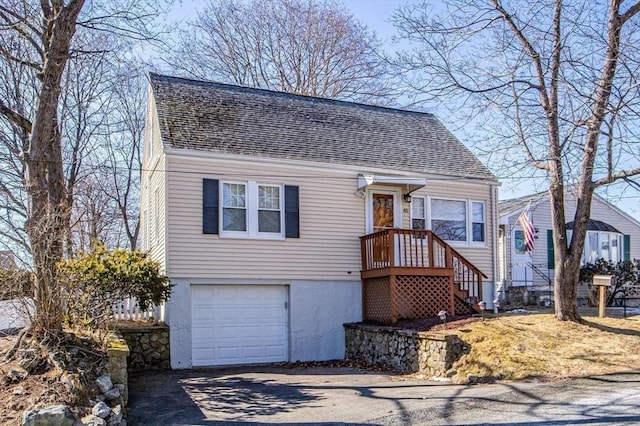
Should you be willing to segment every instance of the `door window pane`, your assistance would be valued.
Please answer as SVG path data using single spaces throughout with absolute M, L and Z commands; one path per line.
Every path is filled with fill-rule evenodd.
M 373 227 L 374 232 L 394 227 L 394 216 L 393 195 L 389 194 L 374 194 L 372 196 Z
M 514 233 L 514 245 L 516 253 L 517 254 L 526 254 L 527 252 L 524 242 L 524 232 L 521 230 L 515 230 Z
M 445 240 L 452 241 L 467 241 L 466 220 L 466 202 L 462 201 L 435 199 L 431 199 L 431 228 L 437 235 Z

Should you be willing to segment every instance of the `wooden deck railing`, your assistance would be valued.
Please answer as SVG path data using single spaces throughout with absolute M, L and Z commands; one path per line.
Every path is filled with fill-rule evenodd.
M 453 268 L 454 283 L 459 290 L 465 291 L 468 297 L 480 298 L 482 290 L 482 279 L 487 277 L 482 272 L 452 247 L 432 232 L 428 230 L 389 229 L 369 234 L 361 237 L 362 267 L 363 272 L 389 268 Z

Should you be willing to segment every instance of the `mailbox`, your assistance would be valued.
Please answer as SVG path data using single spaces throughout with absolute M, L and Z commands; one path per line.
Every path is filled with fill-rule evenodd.
M 610 286 L 615 283 L 615 277 L 610 275 L 594 275 L 592 279 L 593 285 L 598 286 L 599 300 L 598 305 L 599 307 L 598 312 L 598 316 L 602 319 L 605 315 L 606 308 L 605 297 L 606 287 Z
M 610 275 L 594 275 L 592 281 L 593 285 L 600 286 L 610 286 L 614 284 L 615 278 L 614 276 Z

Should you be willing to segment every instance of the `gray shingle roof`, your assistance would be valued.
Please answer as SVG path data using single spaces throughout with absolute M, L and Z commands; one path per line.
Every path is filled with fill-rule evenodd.
M 496 180 L 495 176 L 431 114 L 386 108 L 242 87 L 218 83 L 192 80 L 151 74 L 150 79 L 156 104 L 162 139 L 165 147 L 298 160 L 382 168 L 419 173 L 438 174 Z
M 517 198 L 499 201 L 499 208 L 500 216 L 504 216 L 524 209 L 530 202 L 535 203 L 547 196 L 549 192 L 545 191 L 520 197 Z

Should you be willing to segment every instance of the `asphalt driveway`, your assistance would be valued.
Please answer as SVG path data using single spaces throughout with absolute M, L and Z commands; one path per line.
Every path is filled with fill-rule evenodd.
M 412 377 L 363 372 L 344 368 L 302 368 L 254 367 L 249 369 L 188 370 L 139 375 L 130 378 L 129 425 L 201 425 L 234 423 L 249 424 L 356 424 L 360 425 L 449 424 L 516 424 L 520 425 L 611 424 L 640 424 L 640 374 L 632 373 L 551 383 L 524 382 L 469 386 L 430 381 Z

